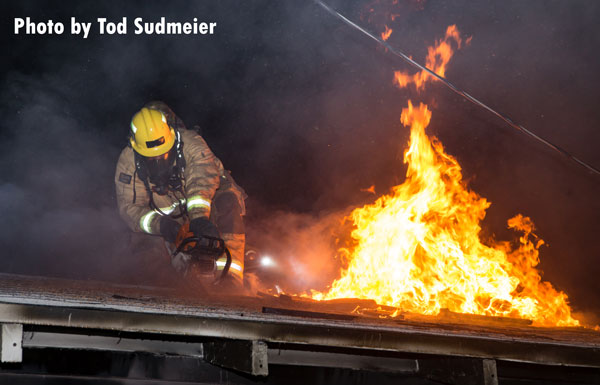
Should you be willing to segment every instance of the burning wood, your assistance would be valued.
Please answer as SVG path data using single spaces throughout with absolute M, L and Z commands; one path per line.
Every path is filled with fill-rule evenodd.
M 258 293 L 262 298 L 267 299 L 272 305 L 261 308 L 263 313 L 298 317 L 342 320 L 371 319 L 394 321 L 402 323 L 431 324 L 439 325 L 444 324 L 455 326 L 465 324 L 492 327 L 512 327 L 521 328 L 530 326 L 534 323 L 528 319 L 472 314 L 457 313 L 447 309 L 441 309 L 437 315 L 429 315 L 407 312 L 400 312 L 398 308 L 377 304 L 375 300 L 355 298 L 337 298 L 319 301 L 311 299 L 283 294 L 275 296 L 264 293 Z

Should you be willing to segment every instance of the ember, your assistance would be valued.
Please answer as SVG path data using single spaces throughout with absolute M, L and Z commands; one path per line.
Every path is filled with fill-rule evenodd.
M 381 36 L 384 41 L 388 39 L 393 31 L 386 25 L 385 27 L 385 31 L 381 33 Z

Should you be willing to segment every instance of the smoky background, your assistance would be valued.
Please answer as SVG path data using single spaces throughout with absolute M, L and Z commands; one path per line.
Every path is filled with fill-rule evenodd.
M 408 99 L 429 104 L 434 116 L 427 131 L 440 139 L 449 153 L 457 157 L 470 187 L 493 203 L 483 224 L 483 239 L 511 240 L 517 236 L 506 229 L 506 220 L 519 212 L 532 218 L 548 247 L 542 247 L 540 268 L 555 287 L 568 293 L 575 310 L 598 313 L 600 302 L 599 263 L 600 179 L 561 158 L 438 84 L 429 84 L 421 94 L 392 86 L 393 70 L 415 70 L 329 15 L 312 1 L 212 1 L 206 2 L 113 1 L 93 2 L 3 2 L 2 18 L 4 56 L 0 92 L 1 134 L 0 232 L 1 272 L 145 283 L 153 281 L 125 251 L 129 235 L 116 210 L 113 175 L 118 155 L 125 145 L 131 115 L 149 100 L 164 100 L 190 127 L 198 123 L 209 145 L 248 194 L 247 240 L 281 260 L 293 290 L 322 289 L 336 276 L 341 261 L 334 258 L 340 220 L 351 208 L 370 202 L 404 180 L 403 152 L 410 133 L 398 121 Z M 600 168 L 598 90 L 600 4 L 583 1 L 476 1 L 417 1 L 413 2 L 332 1 L 328 3 L 371 30 L 381 32 L 386 24 L 394 30 L 388 42 L 422 63 L 433 41 L 442 37 L 448 24 L 457 24 L 463 38 L 473 36 L 470 45 L 456 52 L 447 69 L 448 79 L 521 124 Z M 162 15 L 170 21 L 218 22 L 215 36 L 148 36 L 132 34 L 134 17 L 157 22 Z M 30 16 L 35 21 L 62 21 L 67 29 L 64 35 L 30 36 L 13 34 L 13 18 Z M 125 15 L 129 21 L 128 35 L 97 35 L 97 16 L 119 22 Z M 89 39 L 68 35 L 70 17 L 93 23 Z M 361 191 L 374 184 L 377 195 Z

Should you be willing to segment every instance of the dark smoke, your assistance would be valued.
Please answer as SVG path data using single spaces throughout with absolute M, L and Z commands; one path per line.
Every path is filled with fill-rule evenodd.
M 519 212 L 532 218 L 538 227 L 538 235 L 549 243 L 541 255 L 544 277 L 569 294 L 576 309 L 592 311 L 600 310 L 597 232 L 600 228 L 599 179 L 569 163 L 435 83 L 420 95 L 392 87 L 392 71 L 411 69 L 309 2 L 251 1 L 176 2 L 172 7 L 156 1 L 119 2 L 115 1 L 46 4 L 35 0 L 2 4 L 4 56 L 0 92 L 1 133 L 0 238 L 3 255 L 0 271 L 123 281 L 141 264 L 123 253 L 128 233 L 116 212 L 113 181 L 114 166 L 125 141 L 130 116 L 148 100 L 165 100 L 188 125 L 200 124 L 207 141 L 248 194 L 249 241 L 266 250 L 310 249 L 315 229 L 318 250 L 334 250 L 325 237 L 329 214 L 369 202 L 374 196 L 360 191 L 374 184 L 379 195 L 403 180 L 402 152 L 409 136 L 398 120 L 407 98 L 433 104 L 433 117 L 429 132 L 438 136 L 449 152 L 458 158 L 473 189 L 493 202 L 483 226 L 486 238 L 509 239 L 515 236 L 506 230 L 506 220 Z M 443 34 L 447 25 L 456 23 L 463 36 L 473 36 L 472 44 L 457 53 L 448 67 L 447 77 L 470 93 L 600 168 L 598 89 L 600 5 L 588 2 L 530 1 L 490 1 L 473 3 L 467 0 L 401 3 L 389 42 L 423 63 L 427 47 Z M 162 16 L 183 22 L 195 17 L 218 22 L 218 33 L 212 37 L 140 36 L 98 36 L 94 30 L 88 40 L 67 36 L 13 36 L 13 18 L 28 16 L 37 21 L 51 19 L 68 23 L 70 16 L 93 22 L 97 17 L 157 20 Z M 331 1 L 336 8 L 380 33 L 385 17 L 364 15 L 369 1 Z M 322 256 L 327 275 L 338 269 Z

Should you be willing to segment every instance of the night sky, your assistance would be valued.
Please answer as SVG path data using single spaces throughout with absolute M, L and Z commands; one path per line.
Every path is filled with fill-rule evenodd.
M 438 84 L 430 84 L 423 93 L 397 89 L 392 83 L 393 70 L 415 71 L 310 1 L 214 1 L 77 1 L 2 1 L 1 119 L 0 192 L 2 272 L 127 281 L 138 267 L 121 252 L 129 234 L 117 214 L 113 178 L 118 155 L 125 145 L 131 116 L 149 100 L 164 100 L 189 126 L 199 125 L 207 142 L 247 193 L 249 239 L 266 249 L 287 247 L 265 244 L 267 239 L 292 242 L 297 227 L 309 227 L 335 213 L 373 201 L 374 196 L 360 190 L 374 185 L 379 194 L 404 181 L 405 168 L 401 159 L 410 132 L 398 121 L 408 99 L 429 104 L 434 114 L 428 132 L 438 137 L 449 153 L 457 157 L 471 189 L 493 202 L 483 223 L 483 239 L 512 240 L 517 235 L 506 229 L 506 220 L 519 213 L 532 217 L 539 236 L 549 244 L 541 249 L 543 277 L 568 294 L 576 311 L 600 313 L 600 176 L 593 175 Z M 389 43 L 423 63 L 427 47 L 443 36 L 447 26 L 455 23 L 464 39 L 472 35 L 472 43 L 455 54 L 445 75 L 455 84 L 535 132 L 600 169 L 600 30 L 600 3 L 592 1 L 461 1 L 379 2 L 330 0 L 329 4 L 378 34 L 386 23 L 394 30 Z M 218 22 L 215 35 L 146 36 L 133 34 L 133 18 L 156 21 L 163 16 L 172 21 Z M 34 21 L 62 21 L 67 28 L 63 35 L 14 35 L 14 17 L 29 17 Z M 129 18 L 128 35 L 98 35 L 97 17 L 115 21 Z M 94 23 L 89 38 L 69 35 L 70 18 Z

